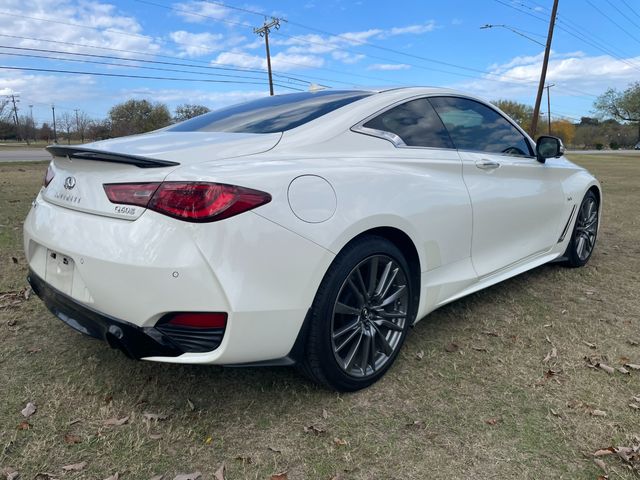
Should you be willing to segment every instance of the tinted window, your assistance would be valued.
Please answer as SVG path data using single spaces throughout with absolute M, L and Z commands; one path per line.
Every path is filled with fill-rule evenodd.
M 167 129 L 169 131 L 190 131 L 253 133 L 271 133 L 289 130 L 308 122 L 339 108 L 370 95 L 370 92 L 360 91 L 327 91 L 309 92 L 267 97 L 217 110 L 177 124 Z
M 467 99 L 452 97 L 437 97 L 429 99 L 445 125 L 456 147 L 462 150 L 471 150 L 502 154 L 532 156 L 532 152 L 529 144 L 521 133 L 509 122 L 502 116 L 492 109 L 478 102 Z
M 393 133 L 397 135 L 409 146 L 415 146 L 441 148 L 454 148 L 447 132 L 435 111 L 426 99 L 417 99 L 393 108 L 365 123 L 364 127 Z

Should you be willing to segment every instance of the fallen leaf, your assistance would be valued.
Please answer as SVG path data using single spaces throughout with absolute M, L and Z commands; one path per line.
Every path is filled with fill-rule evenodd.
M 606 412 L 598 409 L 595 409 L 590 412 L 592 416 L 600 417 L 604 417 L 607 415 Z
M 333 440 L 334 444 L 335 444 L 338 446 L 344 446 L 348 444 L 348 443 L 346 440 L 335 437 Z
M 623 364 L 628 363 L 630 362 L 630 358 L 626 356 L 620 356 L 618 359 L 618 363 Z
M 267 449 L 275 453 L 282 453 L 281 450 L 274 448 L 276 447 L 268 446 Z
M 31 347 L 27 349 L 27 352 L 31 354 L 40 352 L 43 350 L 40 348 L 35 347 Z
M 315 425 L 310 425 L 309 427 L 305 426 L 304 429 L 305 433 L 312 433 L 316 435 L 320 435 L 325 433 L 327 431 L 323 428 Z
M 593 455 L 596 457 L 611 455 L 615 453 L 615 449 L 612 447 L 607 447 L 609 448 L 601 449 L 597 450 Z
M 547 354 L 543 360 L 543 361 L 544 364 L 548 363 L 551 359 L 556 358 L 557 358 L 557 350 L 554 346 L 551 351 Z
M 595 460 L 594 458 L 594 463 L 602 470 L 606 472 L 607 469 L 604 461 L 598 458 L 596 458 Z
M 225 465 L 223 462 L 222 465 L 218 468 L 214 474 L 214 479 L 217 480 L 225 480 L 225 469 L 226 471 Z
M 322 416 L 324 420 L 325 418 L 325 420 L 329 418 L 329 414 L 327 410 L 325 409 L 322 410 Z
M 412 422 L 405 425 L 408 427 L 419 429 L 422 429 L 426 427 L 426 426 L 423 421 L 419 420 L 416 420 Z
M 163 421 L 167 419 L 168 415 L 154 413 L 150 413 L 147 412 L 143 413 L 143 418 L 150 421 Z
M 70 426 L 71 426 L 80 422 L 81 422 L 81 419 L 75 419 L 70 421 L 65 425 Z
M 424 357 L 424 352 L 425 351 L 421 350 L 417 352 L 416 355 L 417 360 L 422 360 Z
M 581 342 L 587 346 L 592 349 L 596 349 L 597 348 L 596 344 L 585 341 Z
M 560 413 L 553 409 L 550 409 L 551 414 L 557 417 L 558 417 L 562 418 L 561 417 Z
M 175 476 L 173 480 L 196 480 L 200 478 L 202 474 L 198 471 L 195 472 L 186 474 L 180 474 L 176 476 Z
M 117 472 L 112 475 L 106 478 L 105 480 L 119 480 L 119 473 Z
M 629 407 L 635 410 L 640 410 L 640 405 L 633 403 L 631 403 L 627 405 L 629 406 Z
M 460 349 L 459 345 L 453 342 L 451 342 L 445 346 L 445 350 L 450 353 L 454 353 L 459 351 Z
M 639 342 L 635 340 L 630 339 L 626 341 L 628 342 L 627 343 L 632 346 L 639 346 L 640 344 Z
M 492 426 L 498 424 L 500 420 L 497 418 L 491 418 L 486 420 L 485 419 L 485 423 Z
M 630 371 L 623 367 L 618 367 L 617 369 L 620 373 L 630 375 Z
M 211 444 L 213 440 L 211 436 L 210 436 L 206 438 L 204 442 L 206 446 Z
M 549 344 L 553 344 L 552 343 L 548 335 L 547 336 L 546 334 L 545 339 Z
M 65 434 L 63 438 L 65 443 L 70 445 L 77 444 L 82 442 L 82 440 L 78 435 L 72 434 Z
M 633 395 L 632 400 L 635 402 L 640 403 L 640 396 L 634 396 Z
M 87 465 L 87 463 L 88 462 L 84 461 L 79 463 L 65 466 L 62 467 L 62 470 L 66 472 L 71 471 L 78 471 L 83 470 Z
M 0 472 L 0 476 L 1 474 L 3 478 L 7 480 L 18 480 L 18 479 L 20 475 L 19 471 L 16 470 L 10 467 L 4 467 Z
M 157 475 L 153 477 L 148 480 L 164 480 L 164 475 Z
M 548 379 L 553 377 L 560 373 L 560 370 L 550 369 L 549 369 L 545 372 L 544 377 Z
M 57 477 L 49 473 L 44 472 L 40 472 L 39 474 L 38 472 L 34 478 L 34 480 L 57 480 Z
M 189 399 L 187 399 L 187 405 L 189 409 L 189 410 L 193 411 L 195 410 L 195 406 L 193 402 Z
M 240 461 L 244 464 L 251 464 L 253 463 L 253 459 L 250 456 L 238 455 L 235 458 L 235 460 Z
M 482 333 L 485 335 L 494 337 L 498 337 L 500 336 L 497 332 L 489 331 L 483 331 Z
M 270 476 L 270 480 L 288 480 L 287 472 L 281 472 L 283 473 L 279 473 L 273 474 Z
M 606 372 L 609 374 L 613 374 L 615 371 L 615 369 L 603 363 L 599 363 L 598 362 L 597 367 Z
M 11 327 L 16 325 L 18 320 L 12 319 L 7 322 L 7 325 Z M 16 304 L 15 302 L 14 304 L 8 305 L 11 306 L 15 306 Z
M 17 427 L 17 430 L 28 430 L 32 427 L 31 426 L 28 421 L 25 420 L 21 422 L 20 423 Z
M 34 403 L 30 402 L 28 402 L 25 407 L 25 408 L 21 410 L 21 414 L 26 418 L 28 418 L 32 415 L 37 411 L 37 407 Z
M 635 370 L 640 370 L 640 364 L 638 364 L 626 363 L 624 366 L 630 369 Z
M 23 295 L 23 296 L 25 300 L 29 300 L 30 297 L 33 291 L 31 288 L 32 287 L 27 287 L 24 292 Z
M 162 434 L 151 434 L 150 433 L 149 438 L 153 440 L 158 440 L 162 438 Z
M 488 352 L 487 348 L 478 346 L 472 346 L 472 349 L 479 352 Z
M 105 420 L 103 423 L 104 426 L 121 426 L 125 424 L 129 421 L 130 416 L 124 416 L 126 417 L 118 418 L 116 417 Z
M 16 264 L 18 264 L 18 259 L 16 257 L 12 256 L 11 258 L 13 263 Z

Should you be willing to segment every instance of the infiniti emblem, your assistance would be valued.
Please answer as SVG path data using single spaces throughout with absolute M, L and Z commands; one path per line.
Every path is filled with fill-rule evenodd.
M 68 190 L 70 190 L 74 188 L 76 184 L 76 180 L 75 177 L 71 176 L 67 177 L 66 176 L 64 183 L 64 188 Z

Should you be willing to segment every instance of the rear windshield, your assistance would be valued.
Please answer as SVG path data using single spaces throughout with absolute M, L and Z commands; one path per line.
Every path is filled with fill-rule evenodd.
M 371 95 L 371 92 L 354 90 L 346 91 L 337 91 L 327 90 L 325 91 L 297 93 L 263 98 L 220 109 L 171 126 L 165 131 L 188 132 L 202 131 L 207 132 L 266 133 L 281 132 L 292 129 L 313 120 L 334 110 Z

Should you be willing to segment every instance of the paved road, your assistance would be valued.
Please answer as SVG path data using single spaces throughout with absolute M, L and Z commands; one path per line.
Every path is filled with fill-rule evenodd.
M 595 155 L 613 155 L 632 156 L 636 156 L 640 157 L 640 150 L 567 150 L 566 154 L 570 155 L 572 154 Z
M 51 155 L 41 148 L 18 148 L 20 149 L 10 148 L 4 149 L 0 146 L 0 163 L 13 162 L 47 161 L 51 159 Z

